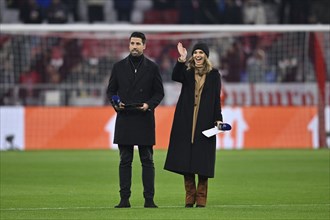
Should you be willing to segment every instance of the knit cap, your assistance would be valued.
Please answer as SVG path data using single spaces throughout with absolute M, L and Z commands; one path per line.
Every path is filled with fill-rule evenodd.
M 208 46 L 204 43 L 196 43 L 193 48 L 192 53 L 193 54 L 195 50 L 199 49 L 203 51 L 207 56 L 208 58 L 209 56 L 209 50 Z

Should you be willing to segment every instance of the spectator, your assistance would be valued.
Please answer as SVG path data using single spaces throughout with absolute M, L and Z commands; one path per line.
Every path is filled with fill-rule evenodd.
M 37 4 L 41 9 L 42 12 L 42 16 L 43 18 L 47 18 L 48 8 L 50 7 L 52 0 L 36 0 Z
M 308 23 L 313 24 L 330 24 L 330 12 L 329 14 L 330 3 L 329 1 L 321 0 L 313 0 L 313 4 L 311 4 L 310 15 L 308 19 Z
M 137 0 L 139 1 L 134 1 L 133 10 L 131 16 L 131 22 L 134 24 L 139 24 L 144 23 L 145 17 L 148 11 L 153 7 L 153 3 L 152 0 Z
M 98 61 L 94 63 L 92 60 L 92 63 L 89 63 L 85 72 L 85 74 L 83 74 L 83 79 L 82 79 L 84 84 L 89 84 L 95 87 L 89 88 L 88 87 L 87 93 L 88 95 L 93 96 L 100 96 L 100 89 L 96 86 L 103 82 L 103 76 L 99 73 L 98 68 Z M 95 58 L 94 61 L 96 61 Z
M 35 24 L 42 23 L 43 21 L 42 9 L 40 8 L 35 0 L 27 0 L 29 1 L 25 2 L 24 3 L 20 9 L 19 17 L 22 22 L 28 24 Z
M 52 0 L 52 2 L 48 9 L 47 13 L 47 17 L 48 23 L 54 24 L 58 24 L 67 23 L 68 21 L 68 10 L 65 4 L 60 0 Z
M 154 55 L 156 62 L 159 66 L 161 75 L 164 82 L 168 82 L 171 81 L 171 77 L 172 69 L 173 68 L 175 63 L 172 61 L 176 59 L 178 53 L 175 44 L 172 43 L 174 42 L 163 40 L 165 41 L 158 42 L 159 45 L 163 45 L 162 49 L 157 51 Z M 150 44 L 149 47 L 150 49 Z M 150 53 L 149 56 L 150 58 Z
M 38 102 L 38 91 L 35 87 L 35 84 L 37 84 L 41 82 L 41 78 L 39 73 L 36 71 L 34 66 L 32 66 L 28 69 L 22 73 L 19 79 L 19 83 L 24 87 L 19 90 L 19 96 L 21 100 L 24 105 L 36 105 Z
M 63 56 L 63 52 L 61 47 L 53 47 L 51 53 L 51 55 L 50 64 L 57 69 L 60 69 L 63 65 L 64 61 Z
M 266 18 L 265 9 L 262 2 L 259 0 L 246 0 L 243 5 L 243 20 L 245 24 L 266 24 Z
M 153 9 L 158 10 L 164 10 L 171 9 L 175 9 L 176 5 L 176 0 L 153 0 Z
M 92 84 L 92 86 L 96 86 L 103 82 L 106 76 L 102 75 L 99 70 L 99 60 L 96 58 L 89 58 L 84 61 L 75 65 L 70 71 L 70 72 L 67 76 L 64 82 L 66 83 L 75 85 L 78 89 L 76 91 L 78 95 L 86 94 L 84 95 L 100 95 L 99 92 L 100 90 L 97 88 L 84 88 L 83 89 L 84 85 Z
M 233 0 L 224 0 L 226 2 L 219 4 L 218 3 L 219 13 L 219 22 L 222 24 L 241 24 L 243 23 L 242 10 L 241 5 L 235 2 L 237 1 Z
M 213 46 L 212 47 L 210 43 L 210 49 L 209 47 L 210 52 L 210 56 L 209 59 L 211 62 L 214 68 L 219 69 L 220 67 L 220 59 L 219 54 L 216 47 Z
M 186 0 L 182 1 L 178 1 L 179 19 L 179 23 L 182 24 L 195 24 L 195 19 L 196 17 L 195 12 L 195 8 L 193 2 L 193 0 Z
M 310 16 L 311 1 L 307 0 L 281 0 L 280 7 L 279 15 L 280 19 L 280 24 L 307 24 L 308 22 L 309 14 Z
M 81 62 L 82 63 L 77 63 L 76 65 L 72 67 L 70 71 L 66 76 L 63 82 L 69 84 L 73 84 L 71 85 L 77 84 L 82 82 L 82 75 L 84 70 L 83 67 L 83 63 Z
M 51 55 L 50 50 L 47 49 L 43 51 L 40 50 L 35 56 L 35 68 L 37 72 L 41 73 L 41 79 L 40 79 L 42 83 L 46 82 L 46 74 L 44 74 L 46 71 L 47 66 L 50 62 L 51 58 Z
M 46 71 L 46 83 L 53 84 L 59 84 L 61 80 L 61 78 L 60 74 L 56 68 L 56 67 L 50 64 L 48 66 L 47 64 Z
M 5 85 L 0 87 L 0 105 L 13 104 L 14 104 L 14 100 L 10 100 L 10 95 L 13 91 L 12 87 L 15 83 L 14 71 L 13 70 L 12 64 L 10 61 L 10 59 L 6 58 L 8 59 L 1 60 L 2 64 L 0 67 L 0 84 Z
M 103 22 L 105 19 L 104 12 L 104 8 L 105 0 L 86 0 L 87 7 L 88 13 L 88 19 L 89 23 L 99 22 Z
M 12 63 L 11 64 L 10 59 L 6 58 L 8 59 L 1 59 L 2 65 L 0 67 L 0 84 L 13 84 L 15 83 L 15 79 L 14 74 Z
M 231 82 L 240 82 L 241 76 L 244 72 L 245 60 L 245 55 L 243 50 L 239 41 L 233 43 L 231 48 L 227 51 L 227 56 L 226 54 L 225 60 L 228 70 L 228 75 L 225 76 L 226 81 Z
M 120 21 L 131 22 L 131 15 L 133 8 L 134 0 L 114 0 L 114 7 L 116 11 L 117 17 L 117 21 Z
M 63 66 L 62 64 L 59 68 L 59 72 L 61 73 L 61 77 L 62 79 L 66 78 L 67 74 L 70 72 L 71 68 L 81 62 L 82 58 L 82 52 L 81 48 L 80 41 L 76 39 L 67 39 L 61 43 L 61 48 L 64 49 L 63 53 L 61 53 L 63 56 Z
M 171 58 L 171 57 L 168 56 L 168 54 L 162 54 L 160 58 L 157 63 L 158 63 L 160 67 L 160 71 L 162 78 L 164 82 L 168 82 L 171 81 L 171 76 L 172 70 L 174 66 L 174 64 Z
M 292 56 L 293 57 L 288 57 L 281 60 L 279 60 L 278 65 L 280 71 L 278 77 L 278 81 L 283 82 L 295 82 L 296 80 L 297 73 L 298 67 L 298 60 L 296 57 Z
M 46 11 L 50 6 L 52 2 L 52 0 L 36 0 L 36 1 L 38 5 L 41 9 Z
M 21 0 L 6 0 L 1 2 L 4 3 L 6 7 L 8 9 L 13 9 L 15 10 L 20 9 L 25 2 L 24 2 Z M 4 5 L 0 5 L 3 6 L 4 6 Z
M 198 19 L 200 24 L 218 24 L 219 22 L 219 13 L 217 5 L 216 0 L 207 0 L 209 1 L 202 0 L 198 0 Z
M 247 60 L 247 71 L 248 81 L 251 83 L 260 82 L 264 82 L 265 79 L 266 63 L 265 64 L 266 58 L 265 53 L 262 49 L 258 49 L 253 52 L 253 56 L 249 57 Z
M 80 20 L 79 4 L 79 0 L 62 0 L 65 5 L 67 6 L 69 15 L 72 15 L 73 20 L 76 22 L 80 21 L 81 19 Z

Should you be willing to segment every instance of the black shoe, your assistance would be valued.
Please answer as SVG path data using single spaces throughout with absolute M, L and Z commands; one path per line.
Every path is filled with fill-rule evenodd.
M 158 206 L 154 203 L 153 199 L 145 199 L 144 207 L 147 208 L 158 208 Z
M 131 207 L 130 203 L 128 199 L 121 199 L 120 203 L 119 204 L 114 207 L 116 208 L 130 208 Z
M 205 208 L 205 206 L 203 205 L 196 205 L 197 208 Z
M 193 208 L 194 204 L 187 204 L 186 203 L 185 208 Z

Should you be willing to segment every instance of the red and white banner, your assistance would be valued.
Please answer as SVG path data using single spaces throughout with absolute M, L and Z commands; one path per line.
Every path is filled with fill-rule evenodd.
M 227 83 L 223 82 L 222 87 L 222 104 L 225 106 L 318 106 L 318 87 L 317 83 L 280 83 L 282 84 L 274 83 L 275 84 L 267 83 Z M 164 83 L 165 93 L 165 97 L 163 101 L 165 105 L 176 105 L 181 89 L 181 84 L 177 83 Z M 325 90 L 324 94 L 325 104 L 330 105 L 330 83 L 325 83 Z
M 115 124 L 116 114 L 111 107 L 24 107 L 1 107 L 1 128 L 0 133 L 1 141 L 0 150 L 13 149 L 37 150 L 52 149 L 115 149 L 118 147 L 113 144 L 114 124 Z M 314 107 L 224 107 L 223 110 L 224 121 L 232 125 L 232 131 L 222 133 L 217 136 L 217 149 L 250 149 L 299 148 L 318 148 L 318 124 L 317 109 Z M 158 107 L 156 111 L 156 142 L 155 149 L 167 149 L 175 107 Z M 330 112 L 328 107 L 325 114 L 326 116 L 326 128 L 329 133 L 330 127 Z

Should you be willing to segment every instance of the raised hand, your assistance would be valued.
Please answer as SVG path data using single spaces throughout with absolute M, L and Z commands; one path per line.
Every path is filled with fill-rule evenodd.
M 180 41 L 177 46 L 178 51 L 180 55 L 180 58 L 178 58 L 182 61 L 185 61 L 187 56 L 187 52 L 186 47 L 185 49 Z

